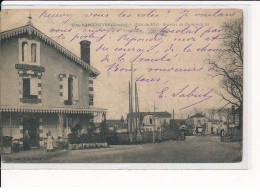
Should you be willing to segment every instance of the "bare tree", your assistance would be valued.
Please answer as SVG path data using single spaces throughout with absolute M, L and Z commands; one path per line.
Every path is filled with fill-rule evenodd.
M 224 23 L 222 27 L 224 32 L 223 35 L 223 41 L 222 48 L 224 51 L 213 59 L 208 59 L 207 62 L 211 67 L 211 69 L 214 69 L 212 77 L 221 77 L 220 84 L 224 91 L 220 94 L 225 101 L 227 102 L 226 106 L 229 105 L 234 105 L 239 110 L 240 122 L 240 128 L 242 125 L 243 99 L 243 19 L 237 19 Z

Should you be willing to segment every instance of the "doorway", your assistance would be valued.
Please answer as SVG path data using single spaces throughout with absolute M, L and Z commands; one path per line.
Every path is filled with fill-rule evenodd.
M 196 133 L 202 133 L 203 132 L 202 127 L 196 127 Z
M 30 145 L 32 148 L 37 147 L 39 147 L 39 119 L 36 117 L 30 116 L 26 116 L 28 117 L 23 118 L 23 134 L 25 134 L 26 130 L 28 130 L 30 138 Z

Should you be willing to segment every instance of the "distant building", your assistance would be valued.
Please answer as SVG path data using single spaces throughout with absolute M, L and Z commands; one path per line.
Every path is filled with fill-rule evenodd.
M 242 129 L 241 128 L 243 127 L 239 125 L 243 122 L 240 123 L 240 119 L 242 119 L 241 113 L 242 111 L 241 112 L 241 107 L 237 108 L 234 107 L 236 106 L 232 106 L 231 110 L 228 115 L 228 119 L 229 127 L 234 128 L 234 127 Z
M 186 125 L 192 128 L 193 128 L 193 133 L 196 134 L 204 133 L 206 129 L 207 125 L 208 119 L 206 116 L 201 113 L 196 113 L 196 114 L 192 116 L 187 119 L 186 120 Z
M 127 115 L 128 123 L 128 128 L 129 130 L 131 126 L 131 124 L 129 121 L 131 116 L 133 118 L 133 122 L 132 126 L 134 129 L 138 129 L 146 131 L 160 131 L 162 130 L 164 126 L 169 126 L 172 115 L 170 113 L 166 112 L 139 112 L 135 113 L 131 113 Z
M 122 133 L 128 132 L 127 127 L 127 122 L 125 122 L 125 121 L 121 119 L 122 120 L 106 120 L 106 123 L 108 128 L 111 132 Z

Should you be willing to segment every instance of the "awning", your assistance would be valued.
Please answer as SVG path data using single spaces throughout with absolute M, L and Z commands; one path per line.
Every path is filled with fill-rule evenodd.
M 87 113 L 101 114 L 106 113 L 107 110 L 106 109 L 98 108 L 68 108 L 58 107 L 52 108 L 34 107 L 15 107 L 5 106 L 1 106 L 0 108 L 0 112 L 16 112 L 35 113 L 62 113 L 81 114 L 89 114 Z

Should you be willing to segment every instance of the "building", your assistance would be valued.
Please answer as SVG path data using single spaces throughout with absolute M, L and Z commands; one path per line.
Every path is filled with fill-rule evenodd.
M 123 120 L 106 120 L 106 122 L 108 129 L 112 132 L 121 133 L 128 132 L 127 127 L 127 123 Z
M 191 128 L 192 129 L 194 134 L 198 134 L 205 133 L 205 131 L 207 127 L 208 118 L 204 115 L 201 113 L 197 113 L 192 116 L 186 119 L 185 125 L 189 128 Z
M 54 139 L 65 138 L 73 127 L 79 123 L 86 129 L 96 116 L 101 116 L 103 119 L 107 110 L 94 107 L 93 81 L 100 73 L 94 66 L 90 64 L 90 42 L 86 40 L 81 41 L 79 46 L 81 49 L 81 58 L 80 58 L 33 26 L 30 20 L 27 25 L 6 31 L 1 33 L 1 64 L 0 77 L 1 85 L 0 89 L 1 97 L 1 107 L 0 105 L 2 132 L 4 136 L 11 136 L 15 140 L 23 144 L 23 136 L 26 130 L 28 130 L 31 138 L 31 147 L 39 147 L 44 145 L 44 140 L 48 131 L 52 133 Z
M 133 124 L 132 124 L 134 129 L 141 129 L 145 131 L 160 131 L 162 130 L 164 126 L 169 126 L 172 115 L 170 113 L 166 112 L 139 112 L 135 113 L 131 113 L 127 115 L 128 121 L 131 120 L 128 118 L 132 117 L 133 119 Z M 130 122 L 128 122 L 128 129 L 130 129 Z

